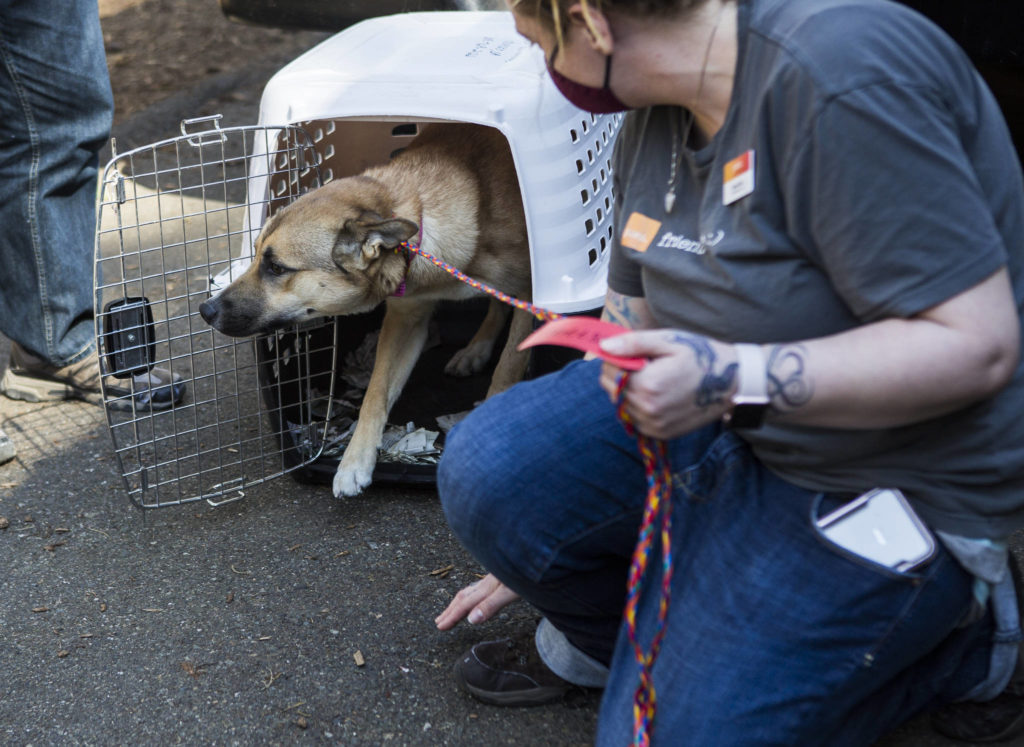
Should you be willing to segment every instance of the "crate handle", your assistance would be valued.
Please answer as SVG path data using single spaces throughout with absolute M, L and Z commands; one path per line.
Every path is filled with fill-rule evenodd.
M 210 116 L 181 120 L 180 125 L 181 134 L 187 138 L 187 142 L 194 147 L 202 147 L 216 143 L 224 143 L 227 139 L 227 135 L 221 130 L 220 123 L 223 114 L 215 114 Z M 192 133 L 189 128 L 195 125 L 205 125 L 212 124 L 211 128 Z M 209 139 L 212 134 L 213 138 Z
M 207 502 L 211 507 L 216 508 L 243 499 L 245 496 L 245 492 L 241 490 L 237 490 L 237 495 L 218 501 L 213 500 L 212 498 L 208 498 Z
M 207 502 L 210 506 L 215 508 L 244 498 L 245 494 L 243 487 L 245 487 L 245 478 L 241 476 L 211 486 L 211 490 L 215 491 L 220 490 L 220 494 L 224 496 L 233 491 L 238 494 L 218 501 L 211 498 L 207 498 Z

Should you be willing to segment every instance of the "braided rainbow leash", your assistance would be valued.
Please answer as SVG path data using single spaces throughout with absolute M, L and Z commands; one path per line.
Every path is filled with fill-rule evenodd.
M 562 318 L 562 314 L 556 313 L 509 295 L 497 289 L 473 279 L 458 269 L 438 258 L 422 250 L 419 245 L 404 241 L 396 250 L 396 252 L 403 250 L 422 257 L 462 282 L 515 308 L 526 311 L 541 321 L 549 321 Z
M 656 695 L 652 677 L 652 670 L 665 634 L 667 614 L 670 601 L 673 564 L 671 545 L 671 471 L 664 441 L 646 436 L 636 430 L 625 408 L 623 393 L 628 382 L 628 373 L 622 373 L 617 383 L 618 415 L 629 435 L 636 437 L 644 464 L 647 487 L 647 493 L 638 540 L 632 556 L 627 584 L 627 598 L 624 613 L 627 625 L 627 632 L 640 672 L 640 682 L 634 694 L 633 719 L 633 745 L 648 747 L 656 708 Z M 647 654 L 638 639 L 636 625 L 636 610 L 641 591 L 643 578 L 653 551 L 655 526 L 659 517 L 662 554 L 662 578 L 655 632 Z
M 632 745 L 648 747 L 656 709 L 656 696 L 652 676 L 652 670 L 664 638 L 673 569 L 670 535 L 671 527 L 671 473 L 665 442 L 648 437 L 638 432 L 626 410 L 623 395 L 630 375 L 624 372 L 619 376 L 616 393 L 617 413 L 628 434 L 636 438 L 645 469 L 647 492 L 638 540 L 632 555 L 627 584 L 627 599 L 624 612 L 628 634 L 640 672 L 640 682 L 634 694 L 633 717 L 634 725 Z M 642 587 L 642 581 L 654 548 L 655 527 L 659 518 L 662 553 L 662 579 L 656 625 L 649 652 L 645 652 L 638 639 L 636 627 L 636 610 Z M 550 311 L 512 296 L 468 276 L 460 270 L 421 249 L 418 244 L 404 242 L 396 251 L 403 250 L 422 257 L 462 282 L 515 308 L 526 311 L 541 321 L 550 321 L 563 318 L 562 314 Z

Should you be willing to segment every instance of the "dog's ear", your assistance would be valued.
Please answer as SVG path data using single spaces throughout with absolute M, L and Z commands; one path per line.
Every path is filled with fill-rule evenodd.
M 366 233 L 362 244 L 362 252 L 367 261 L 373 261 L 385 250 L 393 250 L 403 242 L 408 240 L 418 232 L 419 228 L 414 222 L 401 218 L 396 217 L 372 221 L 359 221 Z
M 364 213 L 359 219 L 346 219 L 338 234 L 332 252 L 332 260 L 341 267 L 347 257 L 351 263 L 353 258 L 361 257 L 364 267 L 381 255 L 382 250 L 392 250 L 415 234 L 420 229 L 415 223 L 401 218 L 393 218 L 385 219 L 373 213 Z

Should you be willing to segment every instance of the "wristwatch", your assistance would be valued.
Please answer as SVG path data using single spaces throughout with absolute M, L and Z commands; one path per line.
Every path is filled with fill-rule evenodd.
M 724 425 L 731 429 L 755 429 L 761 427 L 770 402 L 767 392 L 767 373 L 765 359 L 760 346 L 755 344 L 737 343 L 735 347 L 738 359 L 738 384 L 736 393 L 732 396 L 732 408 L 723 417 Z

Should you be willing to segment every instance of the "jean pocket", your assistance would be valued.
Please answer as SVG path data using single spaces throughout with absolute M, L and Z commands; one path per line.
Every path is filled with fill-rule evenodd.
M 834 502 L 834 496 L 820 494 L 812 501 L 810 520 L 812 530 L 820 542 L 833 553 L 872 572 L 894 579 L 916 581 L 924 577 L 926 570 L 936 557 L 938 546 L 930 531 L 922 524 L 906 530 L 913 536 L 904 535 L 897 531 L 889 532 L 890 528 L 897 529 L 886 522 L 897 524 L 903 522 L 908 527 L 919 522 L 915 516 L 911 518 L 897 513 L 888 515 L 884 512 L 877 512 L 873 515 L 866 509 L 856 514 L 852 513 L 848 515 L 845 531 L 826 533 L 820 523 L 825 513 L 823 509 L 826 502 Z M 913 563 L 895 563 L 891 565 L 878 559 L 875 552 L 894 542 L 908 543 L 912 541 L 911 555 L 921 555 L 921 560 Z

